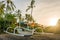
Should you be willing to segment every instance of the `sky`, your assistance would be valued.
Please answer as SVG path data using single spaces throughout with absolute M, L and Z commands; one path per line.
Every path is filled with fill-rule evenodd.
M 33 16 L 36 22 L 40 24 L 47 25 L 49 25 L 50 19 L 54 18 L 59 19 L 60 17 L 60 0 L 35 0 L 35 6 L 33 10 Z M 16 9 L 20 9 L 22 12 L 22 14 L 29 13 L 30 15 L 30 9 L 27 13 L 26 10 L 28 5 L 29 7 L 31 0 L 12 0 L 16 6 Z

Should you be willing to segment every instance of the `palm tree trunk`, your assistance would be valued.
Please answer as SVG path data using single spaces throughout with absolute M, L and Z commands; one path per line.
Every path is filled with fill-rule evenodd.
M 31 8 L 31 19 L 33 15 L 33 13 L 32 15 L 33 11 L 33 8 Z M 33 22 L 33 21 L 32 20 L 32 22 Z
M 20 14 L 19 16 L 19 27 L 17 28 L 20 28 L 20 23 L 21 19 L 20 18 Z
M 32 7 L 31 10 L 31 16 L 32 18 L 33 9 Z

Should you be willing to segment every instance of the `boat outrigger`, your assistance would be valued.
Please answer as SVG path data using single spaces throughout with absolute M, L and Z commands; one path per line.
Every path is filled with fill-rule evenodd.
M 8 27 L 6 31 L 3 32 L 5 32 L 12 35 L 21 36 L 32 36 L 34 33 L 35 29 L 30 29 L 22 27 L 18 27 L 18 26 L 14 28 L 13 33 L 7 31 L 11 28 L 13 27 Z M 16 33 L 16 29 L 17 31 L 19 33 Z

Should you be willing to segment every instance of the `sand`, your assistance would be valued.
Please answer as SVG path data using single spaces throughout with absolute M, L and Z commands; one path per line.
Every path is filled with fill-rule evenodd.
M 18 36 L 7 34 L 0 34 L 0 40 L 60 40 L 60 34 L 56 34 L 52 35 L 48 34 L 49 35 L 43 34 L 37 34 L 39 35 L 36 34 L 30 37 L 24 37 Z

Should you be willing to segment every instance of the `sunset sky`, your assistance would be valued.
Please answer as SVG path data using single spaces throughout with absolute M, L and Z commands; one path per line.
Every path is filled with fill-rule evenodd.
M 35 7 L 33 12 L 33 16 L 36 21 L 37 22 L 41 24 L 48 25 L 49 25 L 49 22 L 51 18 L 54 18 L 59 19 L 60 17 L 60 0 L 35 0 L 35 5 L 37 7 Z M 30 4 L 30 1 L 32 0 L 13 0 L 18 10 L 19 8 L 21 10 L 23 14 L 28 13 L 30 13 L 30 11 L 28 12 L 26 12 L 27 6 L 31 5 Z

